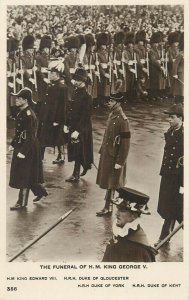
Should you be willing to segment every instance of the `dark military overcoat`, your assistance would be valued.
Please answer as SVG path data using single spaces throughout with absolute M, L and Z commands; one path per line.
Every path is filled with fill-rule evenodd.
M 165 89 L 166 81 L 166 79 L 161 68 L 161 51 L 157 48 L 151 48 L 149 52 L 149 71 L 150 85 L 150 89 L 155 90 L 160 90 Z
M 172 73 L 174 75 L 178 75 L 178 79 L 173 79 L 173 95 L 176 96 L 184 96 L 184 83 L 183 85 L 184 79 L 184 53 L 182 52 L 180 52 L 177 56 L 173 64 Z M 180 82 L 181 81 L 183 82 Z
M 73 161 L 77 160 L 85 167 L 90 167 L 91 163 L 93 163 L 93 149 L 92 126 L 91 120 L 92 110 L 92 98 L 87 92 L 85 87 L 79 88 L 74 90 L 72 101 L 70 102 L 70 106 L 68 111 L 68 115 L 67 124 L 69 128 L 68 147 L 68 161 Z M 79 136 L 76 141 L 71 138 L 71 134 L 75 131 L 79 132 Z
M 98 170 L 96 183 L 103 189 L 117 189 L 126 185 L 126 174 L 127 158 L 129 150 L 130 142 L 130 137 L 129 124 L 127 118 L 123 112 L 120 105 L 117 109 L 113 110 L 109 116 L 108 121 L 107 128 L 105 132 L 102 144 L 100 151 L 100 160 Z M 114 169 L 115 162 L 116 163 L 122 166 L 121 169 Z
M 60 146 L 64 144 L 64 140 L 63 125 L 65 124 L 66 112 L 66 98 L 67 94 L 66 87 L 59 81 L 61 80 L 56 80 L 48 87 L 47 92 L 46 99 L 43 105 L 42 109 L 43 113 L 41 117 L 41 125 L 39 129 L 38 135 L 41 146 L 46 147 L 51 147 Z M 59 125 L 54 126 L 53 123 L 57 123 Z
M 163 159 L 160 174 L 162 176 L 160 186 L 159 198 L 158 207 L 158 212 L 162 218 L 167 219 L 176 219 L 182 222 L 183 214 L 183 201 L 182 196 L 179 192 L 180 187 L 183 186 L 183 156 L 184 151 L 183 146 L 184 148 L 183 139 L 184 134 L 183 131 L 183 125 L 179 130 L 175 130 L 169 129 L 165 134 L 165 145 Z
M 43 173 L 42 164 L 39 145 L 36 135 L 37 135 L 37 119 L 34 112 L 28 107 L 21 111 L 20 111 L 16 118 L 16 124 L 15 135 L 11 144 L 14 148 L 12 161 L 11 165 L 10 176 L 10 180 L 9 185 L 13 188 L 21 189 L 26 188 L 30 188 L 30 186 L 36 184 L 43 183 Z M 18 158 L 17 155 L 19 152 L 26 156 L 24 158 Z

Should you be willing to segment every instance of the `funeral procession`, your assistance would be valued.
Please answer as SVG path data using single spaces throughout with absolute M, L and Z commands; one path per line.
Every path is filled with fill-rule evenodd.
M 6 258 L 8 262 L 37 262 L 41 261 L 86 262 L 183 262 L 183 245 L 184 223 L 183 216 L 184 202 L 184 5 L 8 5 L 6 13 L 7 20 L 6 71 L 6 109 L 7 129 L 6 168 L 7 172 L 6 197 Z

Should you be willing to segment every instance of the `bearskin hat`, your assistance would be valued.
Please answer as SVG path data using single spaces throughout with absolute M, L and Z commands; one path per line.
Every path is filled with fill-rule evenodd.
M 139 31 L 138 31 L 135 36 L 135 42 L 138 43 L 140 41 L 146 42 L 146 32 L 143 30 Z
M 12 52 L 17 50 L 18 48 L 18 41 L 12 37 L 8 39 L 7 40 L 7 52 Z
M 134 33 L 132 32 L 127 32 L 125 36 L 125 45 L 127 45 L 131 43 L 134 44 Z
M 33 49 L 34 45 L 34 37 L 31 35 L 27 35 L 29 36 L 24 37 L 22 44 L 23 48 L 23 52 L 24 51 L 28 49 Z
M 75 36 L 70 36 L 72 37 L 69 37 L 66 41 L 65 45 L 68 50 L 72 49 L 73 48 L 79 49 L 80 45 L 80 40 L 79 38 Z
M 122 44 L 124 43 L 125 35 L 123 31 L 121 31 L 116 33 L 115 33 L 114 37 L 114 41 L 115 45 Z
M 96 34 L 97 46 L 98 48 L 103 45 L 110 45 L 111 41 L 110 36 L 110 34 L 105 32 L 103 32 L 99 33 L 97 36 Z
M 169 45 L 170 45 L 176 42 L 179 42 L 179 32 L 171 32 L 168 36 L 168 41 Z
M 44 49 L 45 48 L 49 48 L 50 49 L 51 48 L 51 44 L 52 40 L 51 40 L 50 36 L 45 35 L 45 36 L 42 37 L 40 43 L 39 49 L 40 51 Z
M 90 34 L 86 34 L 85 37 L 86 43 L 86 47 L 89 48 L 94 45 L 95 45 L 95 40 L 92 34 L 88 33 Z
M 180 51 L 184 51 L 184 33 L 183 31 L 180 35 L 179 42 L 179 49 Z
M 159 33 L 161 32 L 154 32 L 151 37 L 150 42 L 151 43 L 160 43 L 162 40 L 162 34 Z

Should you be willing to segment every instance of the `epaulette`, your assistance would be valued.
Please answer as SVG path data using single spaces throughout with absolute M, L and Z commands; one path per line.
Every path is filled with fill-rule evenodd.
M 31 115 L 31 111 L 29 110 L 26 111 L 27 116 L 30 116 Z

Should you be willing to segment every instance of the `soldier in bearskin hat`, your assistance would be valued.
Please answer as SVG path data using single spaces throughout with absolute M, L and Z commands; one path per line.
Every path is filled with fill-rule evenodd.
M 162 52 L 160 48 L 160 44 L 162 39 L 162 34 L 158 32 L 156 32 L 152 34 L 150 41 L 151 45 L 151 48 L 149 52 L 149 71 L 150 85 L 150 89 L 151 99 L 154 100 L 161 100 L 162 91 L 165 87 L 165 69 L 163 64 L 162 63 Z
M 168 72 L 170 85 L 170 96 L 174 95 L 173 94 L 173 92 L 174 80 L 172 71 L 173 69 L 173 64 L 179 52 L 179 46 L 178 48 L 179 43 L 179 39 L 180 33 L 178 32 L 170 32 L 168 36 L 168 42 L 169 46 L 167 51 L 168 65 L 167 63 L 168 68 Z
M 96 35 L 97 48 L 97 52 L 99 65 L 100 78 L 100 82 L 98 84 L 98 94 L 101 107 L 102 106 L 104 106 L 107 100 L 110 95 L 111 83 L 112 78 L 111 61 L 110 45 L 111 43 L 110 36 L 107 32 L 102 32 Z
M 147 215 L 150 214 L 148 209 L 147 204 L 149 200 L 149 196 L 138 191 L 125 187 L 118 190 L 119 195 L 116 199 L 112 201 L 117 208 L 116 219 L 113 224 L 113 237 L 108 244 L 105 251 L 102 262 L 155 262 L 155 256 L 158 252 L 153 248 L 151 247 L 148 241 L 146 234 L 142 228 L 140 224 L 140 218 L 143 214 Z
M 76 36 L 69 36 L 65 42 L 65 46 L 68 50 L 69 52 L 65 57 L 64 64 L 65 66 L 64 73 L 66 77 L 66 82 L 68 90 L 68 100 L 71 100 L 73 92 L 74 84 L 73 76 L 78 65 L 78 53 L 80 46 L 80 39 Z
M 13 117 L 15 117 L 17 110 L 16 106 L 15 105 L 14 97 L 12 97 L 11 92 L 16 92 L 18 86 L 16 82 L 16 70 L 18 67 L 18 59 L 16 55 L 16 52 L 18 48 L 18 44 L 16 40 L 12 37 L 9 37 L 7 40 L 7 115 Z
M 23 70 L 20 70 L 20 72 L 23 72 L 24 87 L 27 87 L 31 89 L 33 93 L 33 97 L 36 103 L 37 101 L 37 79 L 36 75 L 37 67 L 35 64 L 35 59 L 36 59 L 35 55 L 36 55 L 34 48 L 34 38 L 32 35 L 28 35 L 26 36 L 25 36 L 22 42 L 23 51 L 23 55 L 21 57 Z
M 172 75 L 174 79 L 173 86 L 173 94 L 176 103 L 183 103 L 184 97 L 184 33 L 183 31 L 180 35 L 179 40 L 179 53 L 175 59 L 175 60 L 173 63 Z
M 93 162 L 93 150 L 92 127 L 91 119 L 92 109 L 92 98 L 87 92 L 86 87 L 86 83 L 88 76 L 87 71 L 83 68 L 78 68 L 73 76 L 74 82 L 75 87 L 73 95 L 70 109 L 68 112 L 67 123 L 64 129 L 65 133 L 68 133 L 68 161 L 70 162 L 74 161 L 74 169 L 72 175 L 65 180 L 72 183 L 79 182 L 80 176 L 84 176 L 91 167 L 91 165 Z M 80 171 L 81 165 L 84 169 L 80 175 Z
M 40 149 L 37 137 L 37 120 L 36 116 L 31 107 L 33 102 L 32 97 L 32 92 L 29 88 L 25 87 L 18 92 L 13 94 L 16 98 L 16 105 L 19 110 L 19 112 L 16 117 L 16 126 L 15 135 L 13 139 L 9 148 L 10 151 L 13 151 L 13 156 L 11 164 L 10 177 L 9 185 L 13 188 L 19 189 L 19 195 L 18 200 L 14 206 L 9 209 L 14 210 L 19 210 L 27 206 L 28 202 L 29 190 L 33 192 L 36 197 L 33 201 L 36 202 L 40 200 L 44 196 L 48 195 L 45 189 L 41 184 L 43 183 L 43 176 L 42 163 L 40 153 Z
M 134 51 L 134 33 L 132 32 L 128 32 L 127 34 L 126 32 L 125 43 L 126 47 L 125 52 L 126 70 L 126 84 L 127 92 L 126 94 L 128 101 L 134 101 L 134 98 L 136 98 L 136 88 L 137 72 L 136 61 L 135 57 L 136 53 Z
M 99 78 L 96 74 L 96 72 L 97 72 L 95 63 L 96 63 L 95 43 L 95 40 L 93 34 L 89 33 L 85 35 L 86 45 L 86 52 L 83 59 L 83 65 L 88 74 L 87 86 L 87 90 L 89 94 L 90 94 L 92 98 L 94 103 L 96 102 L 97 94 L 97 86 Z
M 122 90 L 121 92 L 125 94 L 126 92 L 126 73 L 125 64 L 123 63 L 124 47 L 125 33 L 122 31 L 115 33 L 114 38 L 113 60 L 113 70 L 112 87 L 111 91 L 113 92 L 115 91 L 115 87 L 117 83 L 117 80 L 122 80 Z
M 38 97 L 38 101 L 36 109 L 36 113 L 38 118 L 39 124 L 41 121 L 42 116 L 43 118 L 43 112 L 41 109 L 42 106 L 45 101 L 48 85 L 50 82 L 49 77 L 48 79 L 49 72 L 48 68 L 50 55 L 51 43 L 51 39 L 50 37 L 45 35 L 41 38 L 39 46 L 39 52 L 36 57 L 37 71 L 37 77 Z
M 137 98 L 140 99 L 147 99 L 147 95 L 148 95 L 147 89 L 149 86 L 149 63 L 147 49 L 145 46 L 146 42 L 146 34 L 144 30 L 140 30 L 142 31 L 138 31 L 135 36 L 135 49 L 137 61 L 137 72 L 138 76 L 137 87 Z

